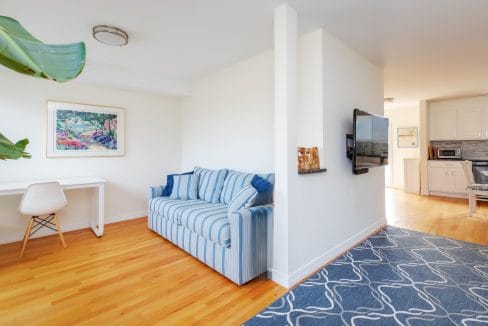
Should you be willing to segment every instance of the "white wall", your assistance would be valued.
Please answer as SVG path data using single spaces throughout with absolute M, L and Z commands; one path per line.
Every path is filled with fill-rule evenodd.
M 146 193 L 148 184 L 162 183 L 163 176 L 169 172 L 181 170 L 181 100 L 177 99 L 148 94 L 85 86 L 73 82 L 61 84 L 6 72 L 1 72 L 0 77 L 0 132 L 15 142 L 23 137 L 31 140 L 27 150 L 32 154 L 32 159 L 24 159 L 16 161 L 0 161 L 0 181 L 75 176 L 97 176 L 107 180 L 105 213 L 107 221 L 146 216 Z M 119 107 L 126 109 L 126 155 L 122 157 L 78 158 L 46 158 L 47 100 L 53 100 Z M 21 196 L 0 197 L 0 243 L 21 239 L 28 220 L 16 213 Z M 67 192 L 68 206 L 59 214 L 63 230 L 89 227 L 89 190 L 73 190 Z
M 303 35 L 299 40 L 298 57 L 298 103 L 299 113 L 297 117 L 297 136 L 298 146 L 303 147 L 307 147 L 318 146 L 320 161 L 324 162 L 325 156 L 324 145 L 323 110 L 324 101 L 323 84 L 324 75 L 323 72 L 323 45 L 322 38 L 324 32 L 320 29 Z
M 352 132 L 352 114 L 355 107 L 374 113 L 383 114 L 383 87 L 382 70 L 359 55 L 343 43 L 326 32 L 322 31 L 323 37 L 316 40 L 323 49 L 323 125 L 325 157 L 322 166 L 328 169 L 326 173 L 300 176 L 296 174 L 290 189 L 291 213 L 289 219 L 289 266 L 288 285 L 293 285 L 331 259 L 386 223 L 384 208 L 384 168 L 374 168 L 366 175 L 352 175 L 351 160 L 346 158 L 345 143 L 345 134 Z M 319 62 L 300 60 L 299 69 L 305 69 L 303 65 L 321 66 Z M 322 118 L 319 112 L 316 118 Z
M 183 170 L 191 170 L 195 165 L 211 168 L 229 168 L 243 171 L 256 172 L 267 172 L 274 171 L 274 141 L 273 52 L 268 51 L 201 79 L 194 82 L 192 86 L 192 95 L 183 101 L 183 141 L 182 164 Z
M 384 168 L 376 168 L 364 175 L 352 175 L 351 161 L 347 159 L 345 151 L 345 134 L 352 132 L 352 114 L 355 107 L 374 113 L 383 114 L 383 87 L 382 70 L 359 55 L 340 41 L 323 30 L 318 30 L 301 37 L 298 43 L 298 114 L 293 132 L 297 134 L 287 154 L 296 162 L 296 146 L 315 145 L 320 146 L 322 166 L 328 169 L 327 173 L 310 175 L 292 174 L 288 181 L 288 219 L 286 243 L 270 244 L 274 257 L 270 256 L 270 270 L 272 278 L 286 286 L 292 285 L 331 259 L 386 223 L 384 209 Z M 194 82 L 192 96 L 183 101 L 183 132 L 182 166 L 185 171 L 197 165 L 213 168 L 226 167 L 246 171 L 266 172 L 276 170 L 273 155 L 275 148 L 274 135 L 273 52 L 266 52 Z M 276 253 L 281 250 L 286 257 L 277 263 Z M 283 221 L 275 210 L 274 223 Z
M 419 147 L 413 148 L 399 148 L 397 138 L 397 129 L 404 127 L 415 127 L 419 128 L 420 124 L 420 111 L 419 106 L 410 107 L 386 108 L 385 111 L 385 116 L 389 118 L 390 128 L 390 137 L 392 152 L 389 157 L 389 161 L 391 172 L 391 186 L 397 188 L 403 189 L 404 185 L 404 158 L 420 158 L 420 152 Z

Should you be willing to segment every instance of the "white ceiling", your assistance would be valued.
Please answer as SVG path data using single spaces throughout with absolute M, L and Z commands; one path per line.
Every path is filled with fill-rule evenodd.
M 48 43 L 62 43 L 84 40 L 87 46 L 87 67 L 78 81 L 88 83 L 177 95 L 189 94 L 191 81 L 272 47 L 273 43 L 273 8 L 283 1 L 277 0 L 95 0 L 0 0 L 0 13 L 17 19 L 38 38 Z M 322 26 L 375 63 L 384 67 L 385 97 L 395 97 L 397 102 L 488 93 L 488 0 L 291 0 L 287 1 L 299 12 L 299 31 L 303 33 Z M 97 24 L 107 24 L 121 27 L 129 33 L 129 45 L 122 47 L 111 47 L 100 44 L 91 38 L 91 27 Z

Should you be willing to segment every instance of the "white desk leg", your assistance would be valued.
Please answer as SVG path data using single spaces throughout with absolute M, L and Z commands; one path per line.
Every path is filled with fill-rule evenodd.
M 101 184 L 93 189 L 91 197 L 91 227 L 96 236 L 99 237 L 103 236 L 104 230 L 104 184 Z

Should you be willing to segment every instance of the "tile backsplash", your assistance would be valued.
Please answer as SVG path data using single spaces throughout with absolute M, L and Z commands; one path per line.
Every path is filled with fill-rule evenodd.
M 462 152 L 462 158 L 477 158 L 488 159 L 488 140 L 469 140 L 467 141 L 432 141 L 430 142 L 433 147 L 440 149 L 450 149 L 461 148 Z

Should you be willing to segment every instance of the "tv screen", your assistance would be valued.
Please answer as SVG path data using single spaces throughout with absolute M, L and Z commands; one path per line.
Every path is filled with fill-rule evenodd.
M 369 168 L 381 166 L 388 164 L 388 119 L 380 116 L 356 109 L 355 108 L 353 119 L 353 140 L 354 144 L 353 151 L 353 171 L 356 173 L 365 173 Z

